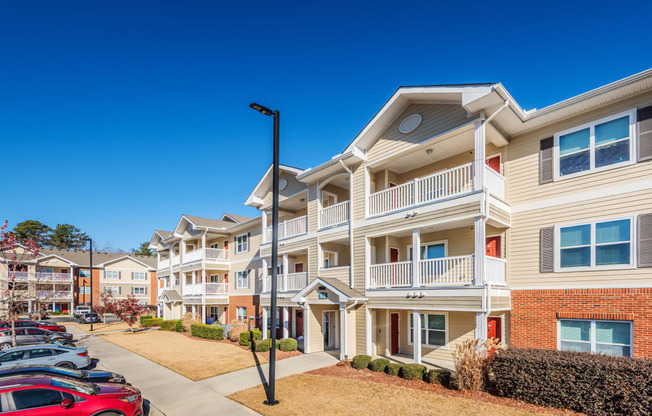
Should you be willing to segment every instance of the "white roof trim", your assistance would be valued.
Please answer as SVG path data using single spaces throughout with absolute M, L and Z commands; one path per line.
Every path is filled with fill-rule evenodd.
M 310 283 L 289 300 L 299 303 L 304 301 L 305 295 L 312 291 L 318 285 L 325 286 L 329 290 L 334 293 L 338 294 L 338 302 L 348 302 L 354 300 L 361 300 L 357 298 L 351 298 L 347 295 L 341 291 L 330 284 L 326 282 L 320 278 L 317 278 Z
M 270 165 L 261 179 L 247 198 L 244 205 L 252 206 L 256 207 L 262 205 L 264 196 L 265 195 L 260 193 L 267 193 L 267 188 L 263 192 L 263 187 L 267 187 L 271 186 L 272 165 Z M 283 171 L 288 172 L 296 176 L 303 172 L 303 169 L 296 168 L 289 166 L 280 164 L 280 171 L 283 172 Z
M 142 262 L 130 255 L 126 255 L 121 257 L 107 261 L 98 265 L 93 267 L 106 267 L 106 265 L 122 260 L 127 258 L 132 260 L 144 266 L 149 269 L 153 268 L 152 267 Z
M 240 222 L 240 221 L 234 218 L 230 215 L 228 213 L 224 213 L 221 219 L 223 221 L 225 217 L 229 218 L 237 224 L 241 223 Z
M 53 257 L 61 260 L 71 265 L 72 266 L 77 266 L 77 264 L 73 262 L 58 255 L 54 254 L 50 254 L 48 255 L 44 255 L 44 257 L 35 259 L 37 264 L 42 261 L 46 260 Z

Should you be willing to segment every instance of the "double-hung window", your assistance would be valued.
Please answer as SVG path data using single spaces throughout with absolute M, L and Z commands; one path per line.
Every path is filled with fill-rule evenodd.
M 620 321 L 559 319 L 559 341 L 558 348 L 561 350 L 579 351 L 624 356 L 632 356 L 632 322 Z
M 108 279 L 119 279 L 120 277 L 120 273 L 119 271 L 107 270 L 105 272 L 105 278 Z
M 586 173 L 607 169 L 634 161 L 634 143 L 636 116 L 635 109 L 626 112 L 617 114 L 557 133 L 554 137 L 555 142 L 556 162 L 555 178 L 560 179 L 579 175 Z
M 271 308 L 269 307 L 265 307 L 267 316 L 266 328 L 270 328 L 271 320 Z M 280 311 L 277 307 L 276 320 L 276 328 L 280 328 Z
M 632 218 L 615 220 L 602 221 L 583 224 L 558 227 L 559 238 L 558 259 L 558 270 L 613 269 L 634 266 L 633 246 L 634 222 Z
M 132 279 L 135 280 L 146 280 L 146 273 L 144 272 L 132 272 Z
M 249 270 L 245 270 L 241 271 L 236 272 L 236 288 L 239 289 L 245 289 L 249 287 Z
M 90 274 L 91 274 L 89 269 L 80 269 L 79 272 L 79 277 L 83 277 L 86 278 L 91 277 Z
M 145 295 L 146 293 L 146 288 L 144 287 L 134 287 L 133 290 L 133 294 L 136 295 Z
M 247 308 L 245 307 L 237 307 L 236 310 L 237 314 L 237 318 L 238 322 L 243 323 L 247 323 Z
M 118 295 L 120 294 L 120 290 L 119 286 L 105 286 L 104 288 L 105 292 L 109 293 L 113 295 Z
M 248 233 L 247 233 L 236 236 L 235 240 L 236 248 L 236 253 L 240 253 L 247 252 L 249 249 L 249 243 L 248 239 L 249 237 Z
M 446 314 L 421 314 L 421 344 L 426 346 L 439 347 L 445 346 L 447 343 L 447 329 Z M 409 312 L 409 343 L 413 343 L 414 325 L 414 315 Z
M 438 242 L 436 243 L 425 243 L 421 245 L 420 250 L 420 258 L 421 260 L 441 258 L 446 257 L 446 242 Z M 408 255 L 411 262 L 414 254 L 411 246 L 409 246 L 409 251 Z

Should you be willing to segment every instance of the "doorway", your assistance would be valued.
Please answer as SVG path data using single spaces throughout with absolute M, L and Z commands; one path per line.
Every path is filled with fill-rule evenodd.
M 303 323 L 304 315 L 304 311 L 301 309 L 297 309 L 299 310 L 295 310 L 295 328 L 296 338 L 303 336 L 304 330 L 304 321 Z
M 391 341 L 390 348 L 390 354 L 394 355 L 399 353 L 399 313 L 391 313 L 390 343 Z
M 338 348 L 338 341 L 337 316 L 335 311 L 323 311 L 322 328 L 324 350 L 329 349 L 334 349 Z
M 486 238 L 486 255 L 490 257 L 498 258 L 502 258 L 502 238 L 499 234 L 498 236 L 491 236 Z
M 494 339 L 499 342 L 501 341 L 502 330 L 501 326 L 501 321 L 502 321 L 500 317 L 488 317 L 487 322 L 487 339 Z
M 295 263 L 295 273 L 302 273 L 303 271 L 303 263 Z
M 486 164 L 492 169 L 498 173 L 500 173 L 501 157 L 500 155 L 497 155 L 486 159 Z

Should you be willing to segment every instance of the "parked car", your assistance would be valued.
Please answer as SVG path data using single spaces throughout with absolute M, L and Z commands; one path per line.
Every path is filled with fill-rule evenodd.
M 79 318 L 79 322 L 82 323 L 91 323 L 91 315 L 92 317 L 92 322 L 95 323 L 99 323 L 103 322 L 99 314 L 95 313 L 92 314 L 88 313 Z
M 54 332 L 35 327 L 36 328 L 16 328 L 16 342 L 18 346 L 38 344 L 44 342 L 50 342 L 60 340 L 64 340 L 68 341 L 72 340 L 73 335 L 69 333 Z M 12 338 L 11 329 L 5 329 L 0 332 L 0 350 L 6 350 L 12 347 Z
M 120 374 L 99 370 L 76 370 L 63 368 L 59 367 L 49 366 L 29 365 L 31 366 L 23 366 L 7 368 L 0 368 L 0 379 L 7 377 L 21 375 L 47 375 L 64 377 L 73 379 L 84 382 L 108 382 L 122 384 L 126 384 L 125 377 Z
M 73 315 L 74 317 L 78 318 L 82 316 L 91 311 L 89 306 L 76 306 Z
M 74 348 L 52 344 L 39 345 L 16 347 L 0 352 L 0 369 L 29 365 L 41 365 L 54 366 L 71 369 L 84 368 L 91 364 L 91 360 L 86 348 Z
M 58 324 L 46 321 L 36 321 L 22 320 L 18 320 L 14 323 L 15 328 L 36 327 L 58 332 L 66 332 L 66 327 Z M 11 328 L 11 321 L 0 321 L 0 328 Z
M 0 403 L 2 403 L 2 411 L 16 416 L 39 415 L 120 415 L 141 416 L 143 402 L 141 392 L 136 388 L 131 386 L 113 383 L 87 383 L 67 378 L 52 376 L 15 376 L 5 378 L 0 380 Z
M 67 332 L 67 330 L 65 326 L 57 324 L 52 322 L 46 321 L 32 321 L 36 323 L 38 327 L 44 329 L 56 332 Z

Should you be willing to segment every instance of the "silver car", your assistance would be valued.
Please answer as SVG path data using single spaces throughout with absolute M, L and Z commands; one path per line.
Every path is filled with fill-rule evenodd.
M 31 327 L 29 328 L 16 328 L 16 340 L 17 346 L 40 344 L 40 343 L 53 341 L 64 340 L 68 341 L 72 340 L 72 334 L 68 333 L 63 333 L 51 331 L 35 327 Z M 12 347 L 12 339 L 11 330 L 2 330 L 0 333 L 0 350 L 6 350 Z
M 37 345 L 33 346 L 26 346 L 13 348 L 0 352 L 0 369 L 28 365 L 41 365 L 54 366 L 71 369 L 85 368 L 90 365 L 91 359 L 87 352 L 87 348 L 73 348 L 56 345 Z

